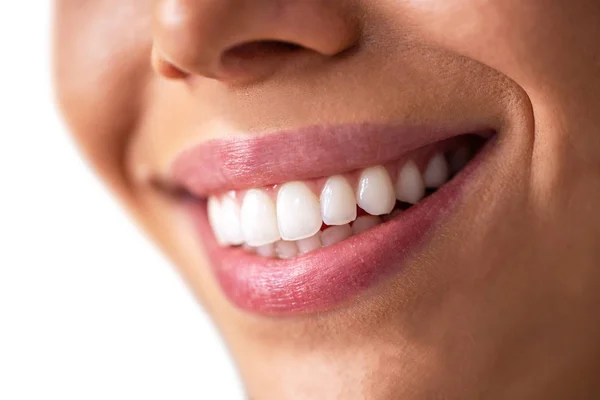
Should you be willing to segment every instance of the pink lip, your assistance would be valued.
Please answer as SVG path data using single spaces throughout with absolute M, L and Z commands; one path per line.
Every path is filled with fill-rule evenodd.
M 449 129 L 426 126 L 403 127 L 364 124 L 328 127 L 315 126 L 293 131 L 241 138 L 228 138 L 211 141 L 184 151 L 177 157 L 170 170 L 170 179 L 198 197 L 202 197 L 224 191 L 266 186 L 289 181 L 323 177 L 359 169 L 396 160 L 412 150 L 462 134 L 494 131 L 488 126 L 459 126 Z
M 490 139 L 475 158 L 455 177 L 436 192 L 394 219 L 363 233 L 326 248 L 289 260 L 268 259 L 247 252 L 239 248 L 223 248 L 218 245 L 209 226 L 204 202 L 188 201 L 184 207 L 199 233 L 220 286 L 232 302 L 240 308 L 251 312 L 268 315 L 285 315 L 312 312 L 332 307 L 368 288 L 387 276 L 401 271 L 408 258 L 423 245 L 434 230 L 458 204 L 470 179 L 494 141 Z M 366 130 L 370 135 L 356 127 L 334 131 L 319 128 L 298 134 L 278 134 L 248 139 L 220 141 L 201 146 L 185 153 L 174 163 L 174 182 L 195 194 L 204 194 L 209 192 L 267 185 L 287 180 L 326 176 L 399 158 L 403 153 L 456 135 L 436 130 L 419 130 L 418 137 L 410 133 L 403 135 L 397 131 L 386 128 L 377 130 L 369 126 Z M 358 144 L 366 135 L 372 140 Z M 327 146 L 339 146 L 327 151 Z M 376 143 L 383 139 L 383 144 Z

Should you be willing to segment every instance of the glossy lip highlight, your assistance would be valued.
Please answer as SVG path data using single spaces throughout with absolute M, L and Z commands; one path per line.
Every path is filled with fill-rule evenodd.
M 461 172 L 436 192 L 390 221 L 331 246 L 288 260 L 269 259 L 248 253 L 241 248 L 221 247 L 216 241 L 207 220 L 205 202 L 191 199 L 184 203 L 187 217 L 195 226 L 207 251 L 216 277 L 223 291 L 235 305 L 244 310 L 265 315 L 286 315 L 312 312 L 330 308 L 368 288 L 392 273 L 401 271 L 408 257 L 421 247 L 434 229 L 456 206 L 476 168 L 481 162 L 494 140 L 488 140 L 485 145 Z M 254 139 L 243 139 L 242 143 L 251 140 L 249 151 L 239 146 L 235 141 L 221 143 L 222 151 L 215 150 L 214 144 L 188 151 L 179 159 L 178 182 L 195 195 L 209 190 L 222 190 L 236 187 L 277 182 L 272 176 L 286 176 L 313 162 L 307 164 L 306 159 L 295 155 L 307 149 L 313 142 L 297 147 L 292 147 L 276 160 L 284 165 L 278 172 L 272 160 L 261 165 L 258 155 L 273 154 L 274 149 L 265 148 L 270 144 L 281 145 L 281 137 L 272 138 L 265 136 Z M 395 146 L 384 146 L 378 151 L 349 160 L 346 152 L 344 165 L 372 164 L 395 157 L 399 159 L 398 151 L 407 152 L 430 143 L 454 136 L 438 130 L 429 130 L 429 134 L 403 141 L 396 129 L 394 136 L 397 141 Z M 317 171 L 313 166 L 301 176 L 307 178 Z M 335 139 L 326 133 L 325 144 Z M 334 155 L 345 153 L 344 149 L 335 149 Z M 241 163 L 234 165 L 236 154 L 240 156 Z M 181 164 L 190 169 L 182 175 Z M 367 145 L 364 150 L 373 151 L 373 145 Z M 259 174 L 260 167 L 266 167 L 266 173 Z M 200 154 L 206 154 L 209 158 L 197 159 Z M 389 135 L 391 131 L 384 129 L 381 133 Z M 329 164 L 320 169 L 328 171 Z M 341 172 L 339 164 L 334 172 Z M 319 172 L 318 177 L 328 173 Z M 265 143 L 263 148 L 256 143 Z M 352 141 L 358 140 L 350 134 Z M 201 164 L 205 169 L 197 170 Z

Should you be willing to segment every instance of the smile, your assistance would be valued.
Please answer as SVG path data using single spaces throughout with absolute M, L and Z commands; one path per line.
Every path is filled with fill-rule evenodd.
M 211 259 L 211 264 L 224 292 L 241 309 L 265 314 L 284 314 L 310 312 L 330 307 L 373 285 L 385 276 L 401 270 L 409 257 L 415 253 L 458 202 L 494 134 L 490 128 L 475 127 L 461 131 L 429 128 L 405 128 L 362 125 L 329 128 L 319 127 L 242 139 L 228 139 L 207 143 L 183 152 L 173 164 L 171 180 L 186 196 L 181 196 L 187 218 L 192 220 Z

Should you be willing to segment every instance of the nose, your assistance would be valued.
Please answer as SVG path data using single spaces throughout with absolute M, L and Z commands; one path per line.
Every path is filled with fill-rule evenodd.
M 167 78 L 183 78 L 196 75 L 231 83 L 261 80 L 303 56 L 314 60 L 332 57 L 341 54 L 355 45 L 360 35 L 359 13 L 352 1 L 324 0 L 156 0 L 153 29 L 153 66 L 158 73 Z

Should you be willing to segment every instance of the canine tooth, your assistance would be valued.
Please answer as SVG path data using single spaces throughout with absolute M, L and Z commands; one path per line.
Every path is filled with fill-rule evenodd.
M 279 230 L 282 239 L 289 241 L 293 241 L 303 239 L 312 236 L 320 230 L 322 224 L 319 200 L 306 184 L 299 182 L 290 182 L 283 185 L 279 190 L 277 198 L 277 218 Z
M 322 218 L 324 223 L 328 225 L 341 225 L 346 224 L 356 219 L 356 201 L 353 188 L 343 176 L 333 176 L 328 179 L 321 193 L 320 200 Z
M 258 247 L 270 243 L 272 243 L 280 239 L 277 221 L 275 206 L 269 196 L 265 191 L 258 189 L 251 189 L 246 194 L 243 201 L 240 214 L 241 226 L 245 241 L 249 245 Z
M 211 196 L 208 200 L 207 209 L 209 221 L 211 227 L 215 237 L 218 243 L 222 246 L 224 246 L 228 244 L 223 233 L 223 223 L 221 209 L 221 204 L 217 197 Z
M 450 155 L 450 164 L 452 172 L 454 173 L 458 172 L 469 162 L 471 155 L 470 149 L 466 146 L 462 146 Z
M 412 204 L 418 203 L 425 195 L 425 185 L 421 173 L 416 165 L 413 161 L 409 161 L 400 169 L 395 187 L 396 198 L 400 201 Z
M 296 245 L 300 254 L 304 254 L 318 249 L 322 247 L 320 236 L 320 232 L 310 237 L 296 241 Z
M 365 169 L 362 173 L 359 182 L 357 193 L 357 200 L 358 204 L 363 210 L 372 215 L 381 215 L 390 213 L 395 205 L 396 198 L 393 185 L 390 176 L 384 167 L 380 166 L 376 166 Z
M 257 254 L 264 257 L 275 257 L 276 253 L 275 252 L 275 245 L 274 243 L 270 243 L 255 248 L 256 254 Z
M 223 225 L 222 227 L 223 235 L 227 242 L 233 245 L 239 245 L 244 243 L 244 237 L 241 229 L 240 214 L 240 207 L 234 199 L 228 196 L 224 196 L 221 201 L 221 220 Z
M 368 230 L 378 225 L 382 222 L 380 218 L 376 216 L 364 215 L 366 216 L 361 216 L 356 219 L 352 225 L 352 229 L 354 236 Z
M 426 168 L 424 175 L 424 181 L 426 186 L 430 188 L 437 188 L 444 184 L 448 180 L 449 174 L 449 167 L 447 162 L 442 154 L 438 153 L 433 157 L 430 160 Z
M 275 252 L 280 259 L 287 259 L 292 258 L 296 256 L 298 252 L 295 242 L 281 240 L 275 243 Z
M 335 244 L 344 240 L 352 236 L 352 230 L 350 225 L 346 225 L 334 226 L 328 228 L 324 230 L 321 234 L 321 240 L 323 247 L 326 247 Z

